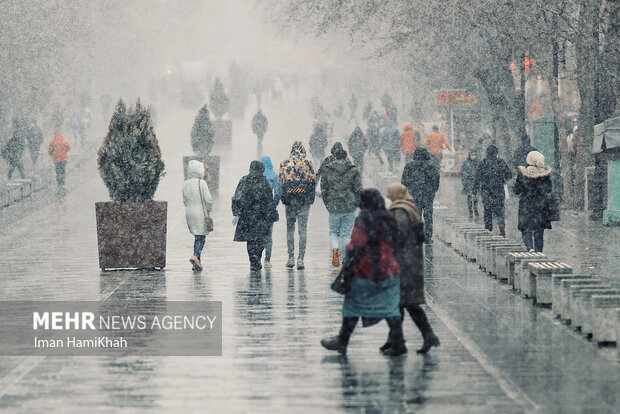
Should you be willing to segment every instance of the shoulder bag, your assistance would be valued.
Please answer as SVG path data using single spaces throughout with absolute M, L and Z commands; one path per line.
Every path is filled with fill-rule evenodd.
M 337 293 L 345 295 L 349 292 L 351 288 L 350 284 L 353 277 L 353 261 L 346 257 L 342 265 L 342 267 L 338 275 L 331 285 L 331 289 Z
M 204 204 L 203 197 L 200 184 L 201 180 L 199 178 L 198 183 L 200 198 L 200 200 L 203 212 L 204 218 L 205 227 L 209 232 L 214 230 L 214 225 L 213 220 L 209 216 L 206 211 Z

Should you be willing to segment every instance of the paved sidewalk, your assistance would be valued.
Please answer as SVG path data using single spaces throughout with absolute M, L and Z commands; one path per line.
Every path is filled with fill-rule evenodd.
M 550 257 L 565 262 L 584 274 L 592 274 L 620 280 L 620 226 L 605 226 L 599 221 L 590 221 L 587 213 L 579 213 L 572 211 L 561 211 L 561 221 L 551 223 L 553 228 L 545 231 L 544 252 Z M 440 189 L 437 195 L 437 200 L 447 206 L 460 215 L 467 216 L 467 211 L 466 197 L 461 193 L 461 178 L 442 175 Z M 520 241 L 521 235 L 517 228 L 518 212 L 518 197 L 511 194 L 510 198 L 506 205 L 506 234 Z M 483 206 L 479 201 L 480 222 L 482 223 Z M 497 226 L 494 222 L 494 229 L 497 234 Z
M 614 413 L 620 392 L 618 366 L 606 349 L 599 349 L 550 318 L 547 311 L 532 307 L 438 242 L 426 254 L 426 281 L 429 318 L 443 344 L 425 357 L 414 353 L 422 341 L 411 320 L 404 322 L 409 355 L 389 360 L 377 352 L 388 334 L 385 322 L 367 329 L 357 328 L 346 359 L 320 348 L 319 340 L 338 331 L 342 298 L 328 289 L 334 275 L 330 269 L 327 214 L 319 199 L 311 209 L 305 271 L 286 270 L 285 222 L 281 219 L 274 231 L 273 270 L 251 275 L 244 244 L 231 242 L 234 231 L 229 199 L 239 177 L 246 173 L 251 155 L 236 151 L 222 162 L 227 174 L 222 174 L 222 189 L 214 207 L 215 232 L 208 237 L 204 255 L 205 271 L 195 275 L 188 262 L 193 241 L 186 228 L 181 196 L 183 148 L 171 138 L 178 133 L 169 122 L 158 136 L 165 156 L 167 174 L 154 198 L 169 201 L 167 268 L 161 272 L 99 272 L 93 203 L 109 198 L 93 164 L 86 172 L 88 178 L 61 200 L 31 200 L 30 213 L 21 219 L 0 217 L 0 300 L 113 300 L 117 298 L 144 298 L 164 300 L 222 300 L 224 342 L 223 357 L 0 357 L 0 413 L 52 412 L 57 413 L 261 412 L 514 413 L 531 412 L 558 413 Z

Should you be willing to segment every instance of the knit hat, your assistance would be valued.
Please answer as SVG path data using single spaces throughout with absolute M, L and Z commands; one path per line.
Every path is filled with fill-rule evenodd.
M 545 158 L 543 154 L 537 151 L 532 151 L 528 153 L 526 160 L 527 164 L 530 165 L 535 166 L 539 168 L 544 168 L 545 166 Z

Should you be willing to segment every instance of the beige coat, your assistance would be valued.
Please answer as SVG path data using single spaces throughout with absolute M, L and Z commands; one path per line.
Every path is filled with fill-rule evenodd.
M 424 291 L 424 278 L 423 274 L 424 262 L 423 244 L 424 240 L 424 225 L 414 205 L 409 201 L 403 199 L 394 201 L 391 205 L 389 210 L 393 214 L 396 221 L 399 232 L 395 245 L 395 251 L 398 262 L 401 269 L 400 278 L 400 284 L 401 294 L 400 305 L 405 306 L 415 304 L 421 304 L 425 303 Z

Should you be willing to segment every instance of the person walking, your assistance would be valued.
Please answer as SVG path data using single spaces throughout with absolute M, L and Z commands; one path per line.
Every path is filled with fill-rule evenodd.
M 389 185 L 386 196 L 392 201 L 388 211 L 394 216 L 398 229 L 398 233 L 394 243 L 395 255 L 400 268 L 400 311 L 402 319 L 406 310 L 423 336 L 423 346 L 416 352 L 425 354 L 434 346 L 439 346 L 440 342 L 433 330 L 423 309 L 420 305 L 425 303 L 423 267 L 424 263 L 423 241 L 425 237 L 424 232 L 424 225 L 414 205 L 413 200 L 406 187 L 397 183 Z M 388 337 L 386 344 L 379 349 L 383 352 L 390 348 L 391 344 Z
M 401 150 L 405 157 L 405 162 L 409 162 L 413 160 L 413 155 L 415 151 L 417 143 L 417 136 L 415 132 L 411 123 L 406 123 L 404 126 L 403 131 L 401 135 L 401 141 L 400 146 Z
M 337 141 L 338 142 L 335 142 L 330 151 L 331 155 L 325 157 L 323 161 L 322 161 L 318 170 L 316 174 L 317 185 L 319 181 L 320 183 L 320 178 L 326 166 L 335 160 L 334 154 L 339 151 L 344 151 L 344 149 L 342 145 L 342 143 Z
M 8 174 L 8 179 L 10 180 L 14 170 L 18 171 L 22 179 L 24 179 L 25 175 L 22 161 L 25 143 L 24 144 L 23 127 L 20 121 L 14 119 L 13 124 L 13 128 L 11 137 L 5 146 L 2 151 L 2 157 L 6 159 L 9 165 Z
M 330 240 L 332 251 L 332 267 L 338 267 L 340 263 L 340 257 L 344 247 L 349 243 L 355 219 L 355 212 L 359 203 L 359 199 L 362 188 L 361 174 L 359 169 L 348 160 L 346 151 L 341 148 L 334 152 L 334 160 L 325 166 L 321 179 L 322 200 L 329 213 L 329 220 Z
M 360 127 L 356 127 L 350 137 L 348 141 L 348 148 L 354 163 L 358 168 L 361 175 L 363 173 L 364 162 L 364 158 L 368 145 L 368 143 L 366 138 Z
M 188 164 L 188 179 L 184 181 L 182 189 L 183 201 L 186 211 L 186 221 L 190 232 L 194 237 L 194 248 L 193 255 L 189 260 L 193 267 L 193 271 L 201 271 L 203 267 L 201 261 L 201 253 L 205 244 L 206 236 L 212 231 L 205 225 L 205 216 L 209 216 L 212 206 L 212 198 L 207 184 L 205 180 L 208 178 L 208 172 L 203 163 L 197 160 L 190 160 Z
M 299 236 L 299 246 L 297 262 L 297 269 L 301 270 L 305 268 L 304 261 L 307 237 L 307 225 L 310 207 L 314 202 L 315 196 L 316 178 L 313 163 L 307 159 L 305 147 L 301 141 L 295 141 L 292 146 L 290 156 L 287 160 L 282 161 L 280 165 L 278 180 L 280 198 L 285 207 L 287 227 L 287 240 L 288 260 L 286 266 L 291 269 L 295 266 L 294 251 L 294 244 L 295 223 L 297 223 Z
M 388 119 L 385 124 L 382 136 L 382 142 L 383 148 L 387 158 L 390 172 L 393 172 L 394 167 L 398 167 L 400 159 L 400 151 L 399 147 L 401 138 L 401 136 L 393 121 Z
M 240 179 L 232 199 L 232 213 L 238 220 L 234 237 L 235 242 L 247 242 L 247 249 L 251 270 L 256 271 L 262 269 L 261 260 L 262 253 L 268 238 L 269 230 L 275 218 L 276 214 L 272 190 L 267 179 L 264 175 L 265 165 L 260 161 L 255 160 L 250 163 L 249 174 Z
M 27 120 L 26 133 L 26 137 L 28 144 L 30 154 L 32 161 L 34 167 L 38 160 L 41 145 L 43 141 L 43 135 L 41 129 L 37 124 L 35 119 L 30 118 Z
M 377 189 L 364 189 L 360 195 L 360 213 L 356 219 L 351 239 L 346 249 L 346 258 L 351 261 L 353 275 L 350 282 L 350 288 L 344 299 L 342 324 L 338 335 L 322 339 L 321 344 L 324 348 L 346 354 L 350 338 L 360 317 L 362 318 L 363 326 L 370 326 L 385 318 L 390 328 L 389 338 L 390 348 L 385 350 L 385 355 L 395 356 L 407 353 L 402 328 L 402 321 L 399 309 L 400 293 L 399 266 L 394 253 L 394 241 L 399 233 L 394 218 L 386 209 L 384 199 Z
M 425 228 L 425 243 L 429 244 L 432 243 L 433 226 L 433 202 L 439 187 L 440 179 L 439 169 L 431 160 L 431 156 L 425 147 L 419 147 L 413 154 L 412 161 L 406 164 L 401 178 L 401 182 L 408 190 L 414 201 L 415 205 L 424 218 Z
M 441 167 L 441 161 L 443 154 L 444 149 L 452 149 L 445 135 L 439 129 L 437 125 L 433 125 L 432 132 L 427 135 L 424 144 L 425 146 L 431 154 L 434 162 L 438 169 L 442 168 Z
M 67 159 L 67 152 L 71 150 L 71 146 L 60 131 L 56 131 L 55 138 L 50 142 L 48 150 L 49 154 L 53 157 L 53 161 L 55 166 L 56 175 L 58 186 L 61 187 L 65 185 L 65 180 Z
M 381 165 L 385 164 L 381 156 L 381 150 L 382 146 L 380 130 L 380 120 L 381 118 L 377 111 L 372 111 L 368 121 L 367 137 L 368 143 L 369 153 L 375 155 Z
M 258 141 L 258 152 L 261 153 L 262 151 L 262 147 L 263 139 L 267 129 L 268 125 L 268 121 L 266 117 L 263 113 L 260 107 L 257 112 L 252 119 L 251 123 L 252 131 L 257 135 Z
M 265 167 L 264 175 L 268 182 L 273 192 L 273 198 L 274 208 L 276 208 L 280 200 L 278 182 L 278 176 L 273 169 L 273 165 L 270 156 L 262 156 L 261 161 Z M 272 267 L 270 262 L 272 250 L 272 239 L 274 222 L 271 222 L 269 229 L 269 233 L 266 240 L 265 247 L 265 252 L 264 267 L 269 270 Z
M 505 193 L 504 185 L 508 180 L 512 178 L 512 173 L 504 160 L 498 157 L 498 150 L 496 146 L 492 144 L 487 148 L 486 154 L 486 158 L 481 161 L 477 171 L 474 186 L 473 194 L 477 194 L 480 190 L 484 212 L 484 222 L 486 230 L 493 231 L 493 216 L 497 219 L 500 235 L 505 237 L 505 213 L 504 209 Z
M 474 149 L 470 149 L 467 157 L 463 161 L 461 167 L 461 176 L 463 189 L 462 192 L 466 195 L 469 217 L 471 220 L 474 216 L 477 218 L 479 217 L 478 204 L 478 199 L 477 195 L 474 191 L 474 184 L 477 170 L 479 164 L 477 151 Z
M 323 158 L 325 154 L 325 150 L 328 144 L 327 131 L 324 123 L 316 123 L 312 134 L 309 140 L 309 144 L 310 152 L 315 163 L 316 162 L 320 162 Z
M 544 164 L 545 159 L 543 154 L 537 151 L 531 151 L 526 158 L 527 166 L 519 166 L 517 179 L 514 188 L 514 193 L 519 196 L 518 219 L 518 228 L 522 233 L 522 238 L 526 248 L 530 251 L 542 252 L 544 244 L 544 230 L 552 228 L 548 214 L 547 201 L 552 190 L 552 186 L 551 175 L 552 169 Z

